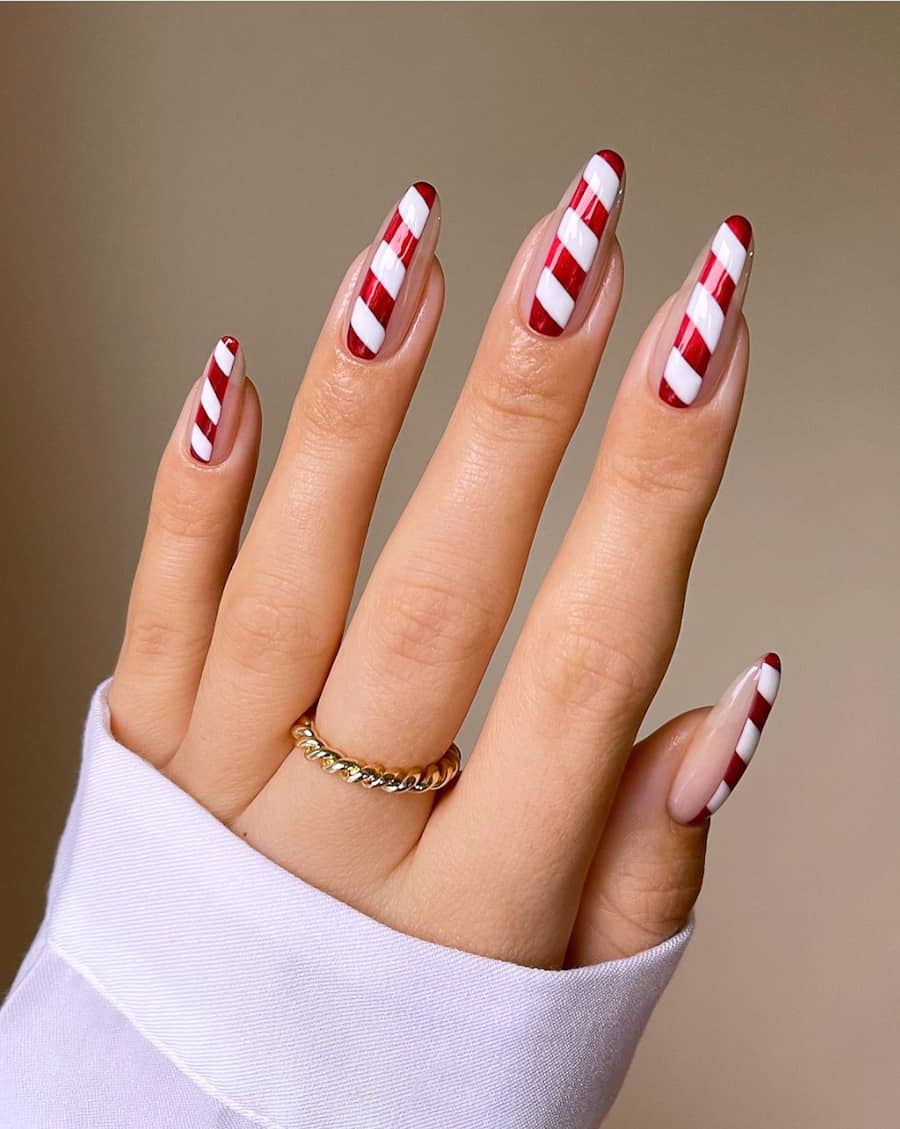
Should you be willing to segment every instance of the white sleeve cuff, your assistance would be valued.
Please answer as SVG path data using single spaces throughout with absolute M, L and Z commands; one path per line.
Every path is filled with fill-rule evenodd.
M 691 926 L 664 943 L 635 957 L 572 970 L 544 971 L 477 956 L 400 934 L 314 888 L 260 855 L 144 761 L 119 744 L 110 734 L 105 682 L 94 693 L 86 728 L 83 765 L 76 800 L 60 850 L 44 928 L 48 946 L 90 983 L 154 1046 L 207 1093 L 260 1124 L 289 1129 L 596 1129 L 619 1088 L 640 1035 L 687 942 Z

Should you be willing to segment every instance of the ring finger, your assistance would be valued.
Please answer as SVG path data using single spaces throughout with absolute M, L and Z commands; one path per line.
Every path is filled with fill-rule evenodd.
M 473 940 L 491 950 L 498 935 L 525 938 L 536 949 L 516 956 L 529 962 L 561 961 L 581 895 L 581 889 L 636 732 L 668 664 L 678 632 L 689 571 L 702 527 L 722 475 L 738 415 L 748 360 L 748 334 L 740 310 L 750 268 L 750 224 L 733 216 L 707 245 L 678 295 L 662 308 L 640 343 L 620 387 L 591 480 L 559 553 L 534 604 L 462 780 L 428 826 L 415 863 L 464 886 L 477 874 L 481 899 L 488 884 L 495 919 L 479 922 L 488 935 Z M 436 857 L 446 858 L 452 842 L 453 867 L 434 868 Z

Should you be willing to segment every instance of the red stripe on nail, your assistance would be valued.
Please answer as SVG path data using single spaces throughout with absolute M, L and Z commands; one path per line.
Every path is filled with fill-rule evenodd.
M 536 297 L 533 302 L 529 320 L 529 324 L 534 330 L 547 336 L 556 337 L 563 332 L 562 327 L 558 325 L 543 307 Z
M 682 408 L 689 406 L 681 400 L 675 393 L 666 380 L 662 378 L 660 383 L 659 394 L 662 399 L 673 407 Z
M 755 694 L 749 713 L 749 717 L 758 730 L 762 731 L 768 718 L 771 708 L 770 703 L 757 691 Z
M 586 277 L 586 273 L 563 244 L 555 239 L 547 258 L 547 265 L 557 279 L 571 295 L 579 293 Z
M 698 279 L 713 296 L 724 312 L 729 308 L 736 287 L 735 283 L 723 265 L 714 255 L 709 255 Z
M 747 218 L 741 215 L 732 215 L 725 222 L 744 247 L 745 249 L 749 249 L 753 234 L 751 223 Z

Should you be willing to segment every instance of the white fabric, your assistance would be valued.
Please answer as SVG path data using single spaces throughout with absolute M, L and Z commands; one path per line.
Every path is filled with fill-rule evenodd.
M 0 1016 L 0 1125 L 14 1129 L 132 1129 L 218 1129 L 255 1125 L 290 1129 L 596 1129 L 618 1090 L 638 1038 L 690 935 L 690 925 L 666 943 L 632 958 L 567 971 L 543 971 L 480 957 L 399 934 L 294 877 L 253 850 L 178 788 L 110 736 L 105 682 L 94 695 L 86 728 L 82 777 L 60 850 L 41 933 Z

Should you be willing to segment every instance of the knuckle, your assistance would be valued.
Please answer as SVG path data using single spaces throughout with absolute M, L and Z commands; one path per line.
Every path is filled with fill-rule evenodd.
M 440 667 L 465 663 L 489 646 L 497 631 L 498 613 L 485 602 L 479 602 L 456 586 L 451 579 L 435 573 L 407 569 L 403 576 L 388 583 L 380 596 L 377 618 L 380 628 L 381 643 L 389 655 L 404 662 L 429 667 Z
M 597 920 L 592 929 L 594 936 L 613 957 L 623 958 L 652 947 L 676 933 L 683 923 L 684 917 L 679 919 L 670 914 L 660 917 L 648 901 L 620 901 L 604 898 L 595 909 Z
M 603 631 L 601 618 L 596 608 L 580 609 L 570 608 L 564 617 L 547 631 L 541 642 L 543 688 L 554 703 L 568 711 L 577 710 L 594 715 L 612 710 L 618 711 L 634 703 L 643 702 L 652 691 L 653 677 L 646 664 L 637 656 L 637 648 L 632 648 Z
M 551 433 L 568 434 L 575 426 L 581 407 L 581 400 L 572 394 L 571 383 L 561 378 L 558 366 L 535 350 L 533 342 L 513 339 L 499 363 L 474 381 L 467 390 L 477 423 L 491 436 L 503 438 L 512 435 L 537 433 L 542 436 Z
M 671 935 L 681 928 L 700 891 L 703 877 L 703 854 L 696 859 L 652 862 L 646 865 L 635 865 L 617 875 L 615 885 L 600 895 L 595 911 L 610 932 L 629 935 L 631 948 L 636 940 L 652 944 Z
M 132 614 L 129 618 L 126 630 L 125 649 L 130 659 L 156 659 L 161 657 L 170 658 L 176 655 L 180 657 L 201 652 L 206 643 L 206 639 L 192 639 L 186 635 L 184 627 L 160 617 L 142 614 Z
M 215 503 L 215 497 L 206 489 L 200 489 L 194 475 L 173 474 L 160 479 L 155 486 L 150 512 L 150 529 L 177 540 L 198 541 L 214 540 L 219 536 L 227 520 L 227 511 Z M 208 485 L 210 476 L 206 475 L 203 485 Z
M 264 674 L 270 671 L 274 663 L 305 661 L 318 661 L 330 647 L 323 638 L 308 610 L 298 602 L 295 586 L 289 581 L 275 575 L 256 572 L 250 587 L 235 593 L 225 592 L 220 613 L 220 628 L 225 636 L 228 648 L 242 667 L 252 672 Z
M 709 475 L 704 470 L 694 451 L 685 452 L 674 445 L 670 448 L 653 450 L 648 448 L 616 451 L 610 457 L 608 467 L 614 482 L 630 494 L 664 499 L 671 504 L 680 501 L 695 506 L 709 493 Z
M 174 632 L 171 626 L 155 620 L 146 620 L 140 619 L 129 625 L 127 635 L 127 650 L 137 657 L 153 659 L 170 653 L 173 648 L 173 640 Z
M 308 428 L 321 440 L 351 443 L 372 434 L 373 421 L 378 419 L 380 414 L 373 402 L 373 383 L 361 380 L 358 372 L 336 359 L 326 379 L 316 380 L 302 390 L 297 417 L 299 426 Z

